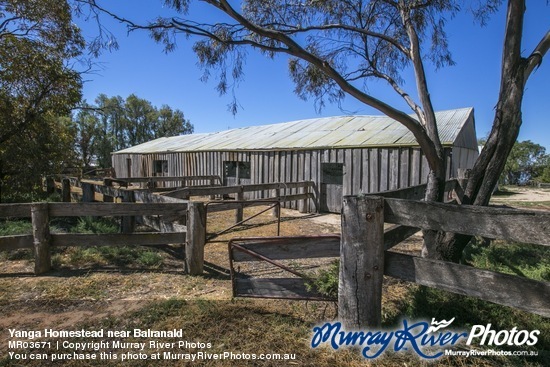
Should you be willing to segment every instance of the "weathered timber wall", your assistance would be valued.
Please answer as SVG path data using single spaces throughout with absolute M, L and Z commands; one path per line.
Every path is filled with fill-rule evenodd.
M 329 187 L 329 190 L 339 190 L 335 197 L 339 198 L 329 205 L 329 211 L 340 212 L 341 195 L 354 195 L 398 189 L 421 184 L 426 182 L 429 169 L 425 157 L 419 148 L 411 147 L 381 147 L 376 148 L 325 149 L 313 150 L 265 151 L 241 152 L 196 152 L 152 154 L 113 154 L 113 165 L 119 178 L 128 178 L 128 162 L 130 162 L 131 177 L 147 177 L 153 175 L 153 160 L 164 160 L 168 162 L 168 176 L 216 175 L 224 179 L 223 162 L 228 161 L 250 162 L 250 179 L 240 184 L 255 184 L 279 182 L 313 181 L 315 197 L 304 205 L 298 201 L 289 201 L 282 206 L 289 208 L 312 211 L 320 207 L 321 196 L 319 192 L 322 182 L 322 165 L 326 163 L 343 164 L 343 181 L 340 188 Z M 470 168 L 477 155 L 477 150 L 461 147 L 445 148 L 447 163 L 447 178 L 456 177 L 458 168 Z M 259 199 L 273 196 L 268 190 L 245 194 L 245 199 Z M 286 193 L 292 195 L 303 193 L 301 188 L 293 188 Z M 177 181 L 162 184 L 166 187 L 177 187 Z M 196 185 L 210 185 L 209 180 L 204 180 Z

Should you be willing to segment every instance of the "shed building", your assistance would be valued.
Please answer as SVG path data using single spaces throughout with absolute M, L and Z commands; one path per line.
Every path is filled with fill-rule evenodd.
M 237 185 L 311 180 L 315 183 L 316 203 L 310 203 L 310 210 L 316 206 L 322 211 L 339 212 L 343 195 L 352 195 L 397 189 L 425 183 L 429 172 L 427 161 L 412 133 L 401 124 L 386 116 L 341 116 L 337 117 L 316 118 L 261 126 L 252 126 L 211 133 L 193 134 L 158 139 L 119 151 L 112 154 L 112 162 L 118 178 L 161 176 L 185 176 L 218 175 L 225 185 Z M 445 151 L 447 178 L 456 177 L 458 168 L 471 168 L 478 154 L 473 108 L 436 112 L 439 133 Z M 270 192 L 254 192 L 252 198 L 268 197 Z M 286 203 L 287 207 L 296 208 L 297 203 Z

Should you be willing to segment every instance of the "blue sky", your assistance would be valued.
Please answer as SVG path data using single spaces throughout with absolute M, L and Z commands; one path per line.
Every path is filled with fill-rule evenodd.
M 165 54 L 161 45 L 156 44 L 146 32 L 133 32 L 128 35 L 124 26 L 104 18 L 105 25 L 116 35 L 120 48 L 110 53 L 103 53 L 97 61 L 101 68 L 95 73 L 88 76 L 84 88 L 84 98 L 91 102 L 102 92 L 110 96 L 120 95 L 125 98 L 132 93 L 151 101 L 156 106 L 167 104 L 182 111 L 195 127 L 195 132 L 209 132 L 254 125 L 282 122 L 315 117 L 354 114 L 379 115 L 377 111 L 347 96 L 341 107 L 329 104 L 318 114 L 313 100 L 303 101 L 293 93 L 294 86 L 288 75 L 286 57 L 280 55 L 273 60 L 264 57 L 253 50 L 249 50 L 245 70 L 245 79 L 235 91 L 241 108 L 235 117 L 226 109 L 231 97 L 218 95 L 214 78 L 206 83 L 199 80 L 203 72 L 197 67 L 197 58 L 191 49 L 193 41 L 181 36 L 176 51 Z M 492 17 L 486 27 L 479 27 L 469 14 L 461 14 L 448 22 L 449 45 L 456 65 L 435 71 L 427 70 L 432 100 L 436 110 L 442 110 L 465 107 L 474 107 L 478 137 L 486 136 L 491 127 L 499 86 L 501 55 L 504 27 L 504 9 Z M 532 141 L 542 145 L 550 152 L 550 55 L 546 54 L 546 61 L 531 77 L 528 83 L 523 104 L 523 122 L 519 139 Z M 550 7 L 542 0 L 529 0 L 526 14 L 523 49 L 525 55 L 533 49 L 550 26 Z M 143 20 L 167 13 L 160 1 L 122 0 L 115 2 L 104 2 L 114 11 L 131 19 Z M 371 94 L 410 113 L 400 97 L 381 83 L 372 83 L 368 86 Z M 203 19 L 221 19 L 215 11 L 204 5 L 198 5 L 191 10 Z M 77 23 L 90 38 L 97 28 L 81 19 L 76 19 Z M 406 88 L 413 92 L 412 78 Z

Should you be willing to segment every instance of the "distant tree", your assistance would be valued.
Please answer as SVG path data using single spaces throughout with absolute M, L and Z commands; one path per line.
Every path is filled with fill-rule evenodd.
M 502 179 L 503 183 L 513 185 L 523 184 L 530 180 L 541 176 L 548 158 L 546 154 L 546 149 L 542 146 L 527 140 L 528 141 L 516 142 L 509 155 L 503 172 Z
M 136 97 L 136 95 L 132 94 L 126 98 L 123 110 L 123 118 L 127 141 L 125 145 L 128 146 L 132 146 L 151 140 L 155 137 L 154 131 L 157 127 L 158 113 L 157 109 L 153 107 L 150 101 Z
M 446 20 L 457 12 L 462 1 L 444 0 L 331 0 L 323 1 L 249 0 L 231 2 L 227 0 L 204 0 L 216 14 L 216 21 L 209 22 L 188 17 L 191 0 L 166 0 L 161 3 L 177 12 L 174 17 L 156 17 L 146 24 L 140 24 L 109 11 L 96 0 L 88 0 L 89 4 L 126 24 L 130 30 L 146 29 L 156 41 L 164 44 L 167 51 L 174 50 L 180 35 L 196 38 L 194 49 L 205 72 L 205 79 L 214 71 L 218 77 L 217 89 L 222 93 L 230 92 L 242 78 L 247 48 L 252 48 L 270 57 L 280 53 L 289 56 L 289 72 L 296 86 L 295 91 L 302 99 L 312 95 L 321 108 L 325 102 L 338 102 L 348 95 L 398 121 L 411 131 L 426 156 L 430 170 L 425 200 L 442 201 L 444 196 L 445 162 L 425 71 L 427 67 L 437 68 L 453 64 L 445 31 Z M 476 205 L 487 205 L 512 147 L 517 138 L 521 122 L 521 106 L 526 83 L 535 68 L 540 65 L 550 46 L 550 31 L 543 35 L 539 44 L 526 56 L 522 55 L 523 26 L 526 0 L 508 0 L 501 74 L 501 85 L 492 129 L 483 150 L 472 171 L 463 202 Z M 424 256 L 458 261 L 469 237 L 425 231 Z M 369 85 L 374 80 L 385 82 L 399 95 L 413 112 L 414 116 L 381 100 L 370 92 Z M 503 0 L 474 1 L 480 5 L 477 15 L 482 21 L 501 6 Z M 404 70 L 412 70 L 415 93 L 406 89 Z
M 173 109 L 167 105 L 163 105 L 158 111 L 158 116 L 157 125 L 154 130 L 154 138 L 166 137 L 193 133 L 194 128 L 190 121 L 185 119 L 182 111 Z
M 88 164 L 92 158 L 96 158 L 98 166 L 106 168 L 111 166 L 111 153 L 115 151 L 146 142 L 156 138 L 173 136 L 192 133 L 194 128 L 190 121 L 185 119 L 182 111 L 164 105 L 159 109 L 149 101 L 132 94 L 125 99 L 119 96 L 110 97 L 101 93 L 95 100 L 95 105 L 82 105 L 83 110 L 74 117 L 79 132 L 76 148 L 82 158 L 83 164 Z
M 546 183 L 550 183 L 550 159 L 549 159 L 542 170 L 541 174 L 536 178 L 541 182 Z
M 89 167 L 91 166 L 98 148 L 99 141 L 98 137 L 100 133 L 100 121 L 96 114 L 92 111 L 90 106 L 86 104 L 74 117 L 74 123 L 76 130 L 75 145 L 75 149 L 81 167 Z

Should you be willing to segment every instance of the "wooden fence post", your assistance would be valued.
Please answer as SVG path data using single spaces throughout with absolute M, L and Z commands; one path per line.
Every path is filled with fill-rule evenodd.
M 244 205 L 241 204 L 236 210 L 235 213 L 235 223 L 239 223 L 239 222 L 243 221 L 243 209 Z M 241 201 L 244 200 L 244 190 L 243 186 L 240 186 L 240 188 L 238 192 L 237 191 L 236 199 L 237 201 Z
M 49 226 L 48 203 L 36 203 L 31 205 L 31 213 L 33 232 L 33 238 L 35 262 L 34 272 L 36 276 L 49 271 L 51 269 L 50 236 Z
M 316 183 L 312 183 L 313 198 L 312 199 L 313 205 L 315 209 L 315 213 L 320 213 L 320 208 L 321 196 L 319 190 L 319 188 Z
M 272 216 L 276 218 L 278 218 L 280 214 L 280 205 L 278 205 L 273 207 Z M 274 198 L 280 202 L 280 189 L 278 188 L 273 190 L 274 193 L 273 194 Z
M 82 182 L 81 184 L 82 194 L 82 202 L 94 202 L 95 196 L 95 194 L 94 189 L 92 184 L 86 182 Z
M 214 178 L 210 178 L 209 183 L 210 187 L 213 187 L 215 184 L 215 180 Z M 215 195 L 210 195 L 210 200 L 215 200 Z
M 193 202 L 189 201 L 188 204 L 187 227 L 187 242 L 185 248 L 185 272 L 191 275 L 200 275 L 203 273 L 204 257 L 204 247 L 206 239 L 206 209 L 204 203 L 200 202 Z
M 136 224 L 135 216 L 123 216 L 121 221 L 122 233 L 133 233 L 135 228 L 135 222 Z M 122 193 L 122 202 L 125 203 L 135 203 L 135 196 L 134 191 L 130 190 L 123 190 Z
M 341 220 L 342 232 L 340 250 L 340 263 L 338 297 L 338 318 L 348 330 L 356 330 L 367 327 L 380 327 L 381 321 L 382 289 L 384 257 L 384 199 L 380 197 L 367 197 L 345 196 L 343 202 L 343 206 Z
M 309 198 L 304 198 L 304 199 L 299 201 L 298 204 L 298 208 L 300 213 L 306 213 L 309 211 L 308 210 L 307 206 Z M 299 192 L 302 194 L 307 194 L 309 191 L 308 185 L 300 187 Z
M 46 186 L 46 190 L 47 194 L 53 194 L 55 191 L 55 182 L 53 177 L 51 176 L 47 176 L 45 179 Z
M 71 202 L 71 186 L 70 179 L 68 178 L 63 178 L 62 181 L 62 202 Z
M 106 195 L 104 192 L 103 195 L 103 202 L 114 202 L 114 197 L 109 195 Z M 104 178 L 103 183 L 104 186 L 108 187 L 112 187 L 113 181 L 112 183 L 112 179 L 108 178 Z

